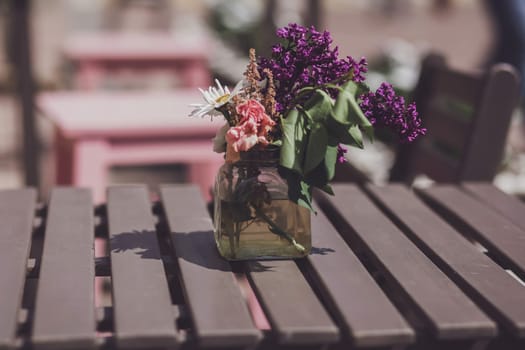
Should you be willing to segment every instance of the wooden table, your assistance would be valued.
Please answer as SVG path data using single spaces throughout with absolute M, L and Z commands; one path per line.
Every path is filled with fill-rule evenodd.
M 88 189 L 59 188 L 53 189 L 48 205 L 38 206 L 34 189 L 0 191 L 0 348 L 70 349 L 99 348 L 216 348 L 319 349 L 324 347 L 346 349 L 351 343 L 355 348 L 466 349 L 524 349 L 525 340 L 525 204 L 487 184 L 471 183 L 462 186 L 440 185 L 415 193 L 400 185 L 358 187 L 354 185 L 335 185 L 336 197 L 318 197 L 318 215 L 312 216 L 313 252 L 306 259 L 229 263 L 219 257 L 214 244 L 210 217 L 197 187 L 173 185 L 161 187 L 160 203 L 150 203 L 145 186 L 122 186 L 109 188 L 107 204 L 94 209 Z M 270 325 L 267 330 L 256 328 L 238 283 L 247 278 Z M 112 305 L 99 306 L 93 289 L 95 276 L 111 277 Z M 93 243 L 95 236 L 108 240 L 110 248 L 109 256 L 93 259 Z
M 93 189 L 95 202 L 100 204 L 105 198 L 105 187 L 109 182 L 109 173 L 112 166 L 144 165 L 174 163 L 188 164 L 188 178 L 190 182 L 199 184 L 204 195 L 208 195 L 218 169 L 224 163 L 223 155 L 212 151 L 213 147 L 212 139 L 220 127 L 225 123 L 224 118 L 218 117 L 213 119 L 188 117 L 191 111 L 190 103 L 202 101 L 202 96 L 197 89 L 178 89 L 167 92 L 158 91 L 150 92 L 137 91 L 87 92 L 80 91 L 42 93 L 38 96 L 37 105 L 43 116 L 51 122 L 54 128 L 55 183 L 62 185 L 85 186 Z

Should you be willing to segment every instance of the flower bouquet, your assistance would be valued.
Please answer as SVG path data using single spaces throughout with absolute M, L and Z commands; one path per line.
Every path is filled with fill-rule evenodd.
M 300 257 L 309 253 L 311 247 L 310 214 L 312 210 L 312 191 L 314 187 L 333 195 L 329 182 L 334 177 L 336 162 L 344 162 L 345 145 L 363 148 L 363 136 L 372 140 L 374 127 L 386 127 L 396 132 L 402 142 L 410 142 L 425 133 L 414 104 L 406 105 L 403 97 L 396 95 L 391 85 L 384 83 L 373 93 L 364 82 L 367 64 L 365 59 L 355 60 L 351 57 L 339 58 L 337 47 L 331 48 L 332 41 L 330 33 L 291 24 L 276 31 L 282 42 L 273 46 L 271 57 L 256 57 L 254 50 L 250 49 L 250 62 L 242 80 L 231 91 L 216 81 L 217 86 L 201 91 L 206 102 L 202 104 L 193 104 L 192 116 L 221 115 L 227 120 L 214 139 L 214 152 L 225 152 L 225 163 L 218 172 L 214 192 L 215 237 L 219 251 L 223 257 L 232 260 L 256 258 Z

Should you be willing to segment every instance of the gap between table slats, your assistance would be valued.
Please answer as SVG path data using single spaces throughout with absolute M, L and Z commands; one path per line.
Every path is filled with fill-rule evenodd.
M 443 340 L 478 339 L 485 339 L 495 336 L 497 331 L 494 323 L 443 273 L 374 205 L 368 197 L 354 185 L 335 185 L 334 190 L 338 195 L 329 199 L 331 216 L 342 235 L 348 235 L 363 251 L 364 256 L 383 273 L 390 288 L 391 297 L 400 298 L 423 323 L 424 329 L 419 324 L 418 331 L 429 332 L 437 339 Z M 398 293 L 396 296 L 392 295 L 394 291 Z
M 329 307 L 331 313 L 352 343 L 359 347 L 405 345 L 413 343 L 415 339 L 415 333 L 383 292 L 369 273 L 329 221 L 323 212 L 319 211 L 316 215 L 312 215 L 312 253 L 301 264 L 305 265 L 303 270 L 310 275 L 311 283 L 317 287 L 325 304 Z M 324 211 L 326 198 L 321 196 L 315 196 Z
M 174 347 L 179 343 L 165 271 L 161 258 L 158 240 L 153 216 L 146 186 L 129 186 L 109 187 L 108 194 L 107 212 L 108 214 L 110 255 L 111 261 L 115 333 L 118 346 L 122 348 L 145 347 L 151 348 L 160 347 Z
M 460 231 L 472 236 L 488 249 L 490 253 L 513 270 L 521 279 L 525 281 L 525 232 L 505 217 L 456 186 L 452 185 L 436 185 L 418 192 L 428 203 L 450 222 L 454 224 Z
M 319 301 L 296 264 L 293 260 L 275 260 L 273 261 L 252 261 L 245 264 L 255 292 L 270 322 L 277 343 L 291 345 L 324 345 L 336 343 L 339 338 L 339 331 L 324 308 Z
M 402 185 L 390 185 L 386 186 L 367 186 L 368 191 L 380 204 L 382 209 L 386 211 L 411 239 L 428 256 L 475 301 L 492 317 L 503 325 L 506 330 L 516 336 L 525 337 L 525 288 L 504 270 L 449 225 L 415 196 L 409 189 Z
M 8 190 L 0 191 L 0 318 L 0 349 L 10 348 L 14 346 L 15 342 L 18 320 L 26 277 L 27 261 L 29 254 L 36 203 L 36 191 L 32 189 L 23 189 L 21 190 Z
M 468 193 L 476 198 L 510 220 L 515 224 L 525 231 L 525 202 L 522 201 L 515 196 L 508 195 L 493 185 L 489 183 L 468 182 L 461 185 Z
M 251 317 L 235 279 L 229 264 L 218 255 L 214 240 L 212 223 L 198 188 L 190 185 L 166 185 L 161 187 L 161 198 L 172 240 L 174 250 L 186 299 L 194 328 L 195 341 L 202 347 L 248 347 L 256 345 L 261 339 L 261 332 L 253 325 Z

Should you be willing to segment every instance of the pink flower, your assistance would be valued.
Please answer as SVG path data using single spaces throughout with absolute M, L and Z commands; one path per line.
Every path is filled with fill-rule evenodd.
M 236 106 L 236 110 L 237 114 L 241 116 L 240 124 L 244 122 L 248 119 L 251 119 L 259 123 L 265 114 L 266 116 L 264 108 L 258 101 L 251 99 Z
M 258 135 L 265 137 L 267 134 L 276 123 L 271 117 L 266 114 L 264 108 L 258 101 L 254 100 L 250 100 L 238 105 L 236 108 L 237 113 L 241 116 L 240 124 L 248 120 L 256 121 L 258 128 Z
M 256 144 L 258 140 L 257 133 L 253 131 L 253 129 L 249 123 L 245 123 L 235 127 L 231 127 L 226 134 L 226 142 L 231 145 L 235 152 L 246 151 L 248 150 Z
M 234 152 L 247 151 L 258 143 L 264 144 L 268 144 L 268 140 L 266 138 L 267 134 L 276 123 L 266 114 L 263 106 L 257 100 L 249 100 L 238 105 L 236 108 L 237 114 L 241 117 L 239 125 L 232 127 L 227 131 L 225 136 L 227 144 L 232 148 Z

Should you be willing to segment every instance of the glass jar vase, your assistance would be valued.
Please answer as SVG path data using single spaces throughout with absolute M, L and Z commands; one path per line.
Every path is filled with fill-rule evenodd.
M 287 182 L 278 173 L 279 148 L 241 152 L 241 159 L 234 163 L 226 163 L 220 168 L 216 178 L 214 193 L 214 220 L 216 244 L 221 255 L 228 260 L 291 258 L 303 257 L 309 253 L 311 245 L 310 211 L 289 199 Z

